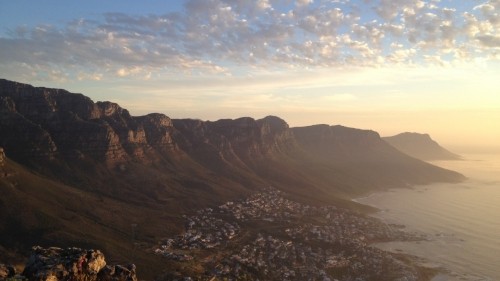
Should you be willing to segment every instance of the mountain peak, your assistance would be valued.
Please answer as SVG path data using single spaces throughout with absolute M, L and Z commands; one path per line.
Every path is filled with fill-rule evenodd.
M 461 158 L 460 156 L 449 151 L 439 145 L 436 141 L 432 139 L 430 135 L 426 133 L 406 132 L 394 136 L 388 137 L 384 137 L 383 139 L 396 148 L 401 151 L 409 155 L 418 159 L 425 160 L 457 160 Z
M 129 112 L 125 109 L 122 108 L 116 103 L 111 102 L 107 101 L 98 101 L 100 102 L 96 102 L 96 106 L 98 107 L 101 112 L 101 116 L 105 116 L 107 117 L 115 115 L 125 115 L 130 118 L 130 116 Z

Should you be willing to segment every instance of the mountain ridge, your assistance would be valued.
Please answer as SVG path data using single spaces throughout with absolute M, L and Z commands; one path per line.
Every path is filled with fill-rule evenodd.
M 155 113 L 142 116 L 131 116 L 127 110 L 112 102 L 95 102 L 81 94 L 74 94 L 65 90 L 44 88 L 0 79 L 1 144 L 10 158 L 43 174 L 60 179 L 69 184 L 76 184 L 83 188 L 87 185 L 102 186 L 100 179 L 116 181 L 115 177 L 134 170 L 155 177 L 161 177 L 158 172 L 168 176 L 176 190 L 182 189 L 186 181 L 193 183 L 192 175 L 196 175 L 195 185 L 202 186 L 204 181 L 211 182 L 214 174 L 219 175 L 243 189 L 251 189 L 266 183 L 271 178 L 277 178 L 261 168 L 273 169 L 282 165 L 281 171 L 289 170 L 296 174 L 309 173 L 306 163 L 313 164 L 319 161 L 331 168 L 337 169 L 350 165 L 382 166 L 395 161 L 404 164 L 407 174 L 417 174 L 422 171 L 440 171 L 441 175 L 430 176 L 428 181 L 414 177 L 408 182 L 421 184 L 437 180 L 453 180 L 461 177 L 456 174 L 411 160 L 385 146 L 378 133 L 339 126 L 317 125 L 299 128 L 290 128 L 284 120 L 274 116 L 269 116 L 258 120 L 248 117 L 210 121 L 187 119 L 172 119 L 163 114 Z M 360 186 L 367 185 L 356 192 L 345 192 L 347 196 L 361 193 L 370 186 L 401 185 L 407 180 L 395 175 L 387 175 L 387 180 L 376 183 L 363 181 L 361 171 L 343 171 L 356 179 Z M 126 184 L 119 180 L 116 185 L 130 185 L 132 190 L 140 183 Z M 310 178 L 306 176 L 300 182 L 308 187 Z M 411 171 L 412 164 L 418 166 L 421 170 Z M 327 185 L 332 186 L 339 183 L 331 181 Z
M 431 160 L 460 160 L 461 156 L 451 152 L 444 148 L 431 138 L 429 134 L 412 132 L 405 132 L 397 135 L 381 138 L 399 150 L 411 156 L 424 161 Z
M 368 207 L 352 202 L 351 198 L 374 191 L 411 184 L 424 184 L 437 181 L 457 182 L 465 178 L 460 174 L 434 166 L 403 154 L 384 142 L 376 132 L 338 126 L 318 125 L 291 129 L 283 119 L 271 116 L 256 120 L 250 117 L 204 121 L 192 119 L 172 119 L 162 113 L 153 113 L 142 116 L 131 116 L 127 110 L 112 102 L 95 102 L 81 94 L 74 94 L 65 90 L 44 88 L 0 79 L 0 147 L 4 148 L 6 156 L 3 168 L 11 175 L 0 179 L 4 198 L 12 198 L 0 204 L 0 212 L 9 216 L 13 223 L 6 225 L 0 233 L 7 236 L 19 227 L 27 231 L 37 229 L 35 210 L 42 210 L 45 218 L 53 227 L 41 229 L 39 240 L 44 247 L 57 240 L 65 245 L 102 248 L 115 259 L 128 261 L 130 254 L 126 250 L 131 241 L 129 236 L 131 224 L 141 230 L 134 237 L 134 241 L 150 245 L 167 235 L 171 236 L 180 231 L 180 216 L 204 207 L 214 206 L 270 186 L 278 188 L 297 200 L 318 205 L 330 204 L 368 212 Z M 26 251 L 32 246 L 31 239 L 13 238 L 15 243 L 0 243 L 7 252 Z M 147 274 L 158 273 L 150 266 L 161 262 L 146 256 L 137 256 L 143 263 L 139 268 Z M 10 209 L 17 204 L 26 205 L 26 211 L 18 214 Z M 82 230 L 78 228 L 82 222 L 91 227 Z

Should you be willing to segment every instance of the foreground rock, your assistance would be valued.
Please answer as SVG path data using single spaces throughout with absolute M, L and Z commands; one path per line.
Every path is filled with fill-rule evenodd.
M 4 150 L 1 146 L 0 148 L 0 166 L 3 166 L 3 164 L 5 160 L 5 155 Z
M 86 250 L 78 248 L 68 248 L 64 249 L 53 247 L 47 249 L 37 246 L 33 247 L 32 254 L 27 263 L 22 275 L 29 280 L 36 281 L 55 281 L 59 280 L 86 281 L 137 281 L 135 270 L 135 265 L 124 266 L 116 265 L 107 265 L 103 253 L 98 250 Z
M 16 272 L 15 268 L 11 265 L 0 264 L 0 280 L 5 280 L 8 278 L 14 277 L 16 273 Z

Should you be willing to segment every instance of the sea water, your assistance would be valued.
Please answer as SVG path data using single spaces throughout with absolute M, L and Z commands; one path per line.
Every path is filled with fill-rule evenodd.
M 500 155 L 488 154 L 480 155 L 465 155 L 463 161 L 437 161 L 432 164 L 460 172 L 469 178 L 465 181 L 457 184 L 449 184 L 441 183 L 409 188 L 393 189 L 385 192 L 377 193 L 355 201 L 379 208 L 381 211 L 373 215 L 388 223 L 404 224 L 408 231 L 423 233 L 427 235 L 429 241 L 411 242 L 401 242 L 381 243 L 376 246 L 389 251 L 402 252 L 424 258 L 429 262 L 427 265 L 445 268 L 449 273 L 437 276 L 434 281 L 469 280 L 500 280 Z

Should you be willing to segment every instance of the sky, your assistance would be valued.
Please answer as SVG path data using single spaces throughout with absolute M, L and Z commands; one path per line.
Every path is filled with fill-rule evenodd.
M 151 0 L 65 1 L 61 0 L 17 1 L 0 0 L 0 78 L 41 86 L 62 88 L 87 95 L 95 101 L 107 100 L 116 102 L 136 116 L 158 111 L 172 118 L 195 118 L 210 120 L 248 116 L 255 118 L 273 115 L 283 118 L 291 127 L 318 124 L 339 124 L 351 127 L 375 130 L 385 137 L 406 131 L 428 133 L 441 144 L 459 147 L 475 146 L 500 147 L 500 0 L 271 0 L 203 0 L 169 1 Z

